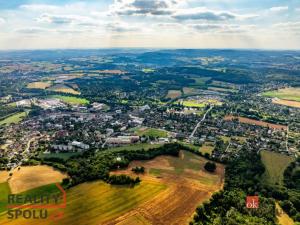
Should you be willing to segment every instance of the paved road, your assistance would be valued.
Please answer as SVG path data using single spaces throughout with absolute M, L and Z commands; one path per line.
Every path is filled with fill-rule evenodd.
M 203 117 L 197 124 L 193 131 L 189 137 L 191 140 L 193 138 L 195 133 L 200 125 L 205 119 L 207 115 L 213 108 L 213 106 L 211 106 L 206 112 Z

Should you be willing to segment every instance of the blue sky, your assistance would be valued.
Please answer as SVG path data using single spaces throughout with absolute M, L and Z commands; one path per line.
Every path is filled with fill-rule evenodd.
M 286 49 L 300 49 L 300 0 L 185 0 L 57 0 L 0 0 L 0 49 L 33 49 L 56 48 L 90 48 L 113 47 L 146 47 L 169 48 L 253 48 Z

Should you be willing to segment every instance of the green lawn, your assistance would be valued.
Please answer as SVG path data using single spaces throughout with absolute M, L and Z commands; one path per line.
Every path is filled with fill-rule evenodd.
M 261 154 L 261 158 L 266 170 L 264 174 L 263 175 L 263 179 L 266 183 L 273 184 L 277 184 L 282 185 L 283 183 L 283 175 L 284 171 L 289 164 L 294 161 L 294 158 L 286 155 L 268 151 L 262 151 Z
M 144 136 L 143 135 L 151 137 L 168 137 L 168 132 L 164 130 L 152 128 L 146 128 L 145 130 L 141 130 L 141 129 L 136 131 L 135 133 L 140 136 Z
M 213 143 L 207 142 L 206 141 L 203 145 L 203 146 L 200 147 L 199 151 L 204 154 L 207 153 L 210 155 L 211 155 L 215 147 Z
M 0 183 L 0 213 L 1 213 L 7 210 L 6 204 L 7 206 L 8 195 L 11 193 L 10 190 L 9 186 L 7 182 L 3 183 Z
M 57 95 L 53 95 L 49 97 L 54 98 L 56 98 L 61 100 L 69 104 L 74 105 L 78 105 L 78 104 L 82 105 L 86 105 L 90 103 L 87 99 L 81 98 L 70 96 Z
M 21 113 L 17 113 L 10 116 L 1 121 L 0 122 L 0 126 L 3 125 L 9 125 L 13 123 L 17 124 L 18 123 L 22 121 L 24 117 L 28 116 L 27 115 L 27 112 L 19 112 Z

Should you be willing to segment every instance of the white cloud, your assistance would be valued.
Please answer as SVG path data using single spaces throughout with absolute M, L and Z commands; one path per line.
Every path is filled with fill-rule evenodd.
M 28 5 L 22 5 L 18 8 L 25 10 L 37 12 L 53 11 L 57 11 L 61 8 L 59 7 L 54 5 L 42 4 L 30 4 Z
M 271 12 L 281 12 L 286 11 L 290 8 L 287 6 L 280 6 L 276 7 L 273 7 L 269 9 Z
M 0 25 L 5 23 L 6 22 L 5 19 L 4 19 L 0 17 Z

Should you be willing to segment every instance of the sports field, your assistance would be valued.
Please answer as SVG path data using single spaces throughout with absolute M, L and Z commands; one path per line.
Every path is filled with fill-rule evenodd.
M 264 181 L 270 184 L 277 184 L 282 185 L 283 183 L 283 175 L 284 171 L 289 164 L 294 161 L 293 157 L 282 154 L 269 151 L 261 151 L 261 158 L 266 170 L 263 176 Z
M 59 99 L 68 104 L 75 105 L 85 105 L 89 104 L 89 101 L 86 99 L 77 97 L 69 96 L 58 95 L 55 95 L 51 96 L 51 98 L 55 98 Z
M 144 128 L 141 128 L 134 132 L 138 135 L 141 136 L 158 137 L 168 137 L 168 132 L 164 130 L 152 128 L 148 128 L 142 127 Z

